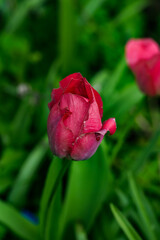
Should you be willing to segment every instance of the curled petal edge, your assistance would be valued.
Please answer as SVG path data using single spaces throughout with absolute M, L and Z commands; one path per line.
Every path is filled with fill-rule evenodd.
M 111 118 L 103 122 L 103 125 L 101 130 L 96 133 L 98 133 L 103 135 L 103 136 L 109 131 L 111 136 L 112 135 L 115 133 L 115 132 L 117 128 L 115 118 Z

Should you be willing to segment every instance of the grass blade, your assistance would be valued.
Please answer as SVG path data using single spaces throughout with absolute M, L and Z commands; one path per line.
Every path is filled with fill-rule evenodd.
M 142 239 L 138 234 L 134 228 L 132 226 L 121 212 L 112 204 L 111 205 L 111 209 L 114 216 L 121 228 L 124 232 L 128 238 L 130 240 L 142 240 Z
M 18 6 L 11 17 L 6 27 L 6 31 L 11 33 L 15 31 L 23 21 L 26 16 L 30 10 L 36 7 L 44 1 L 45 0 L 24 0 L 26 1 L 22 1 Z
M 124 72 L 127 67 L 125 57 L 123 56 L 121 60 L 118 63 L 115 70 L 111 76 L 110 76 L 109 80 L 105 86 L 104 85 L 103 91 L 107 97 L 111 95 L 115 89 L 116 86 L 119 81 L 120 79 L 121 81 L 121 78 Z
M 0 222 L 9 228 L 18 235 L 22 238 L 28 240 L 39 240 L 40 238 L 39 234 L 38 233 L 38 227 L 34 225 L 27 220 L 21 216 L 19 212 L 11 206 L 4 202 L 0 200 Z
M 149 156 L 155 148 L 155 146 L 158 140 L 159 140 L 160 134 L 160 125 L 159 127 L 155 132 L 149 142 L 145 148 L 143 148 L 143 149 L 137 158 L 134 162 L 131 169 L 134 172 L 139 173 L 139 172 L 147 159 L 148 159 Z
M 11 191 L 8 198 L 9 202 L 11 202 L 15 205 L 17 206 L 21 206 L 24 202 L 28 191 L 33 179 L 35 175 L 35 173 L 48 149 L 48 145 L 47 144 L 48 140 L 47 135 L 39 145 L 34 149 L 33 150 L 29 155 L 24 163 L 22 167 Z
M 102 4 L 107 0 L 90 0 L 86 5 L 84 8 L 82 15 L 82 19 L 85 19 L 83 20 L 88 21 L 94 14 L 96 10 L 102 6 Z
M 136 15 L 140 13 L 143 9 L 149 5 L 149 2 L 145 0 L 140 0 L 136 1 L 124 8 L 118 16 L 112 21 L 110 22 L 115 25 L 122 24 L 127 21 L 131 18 L 132 18 Z
M 75 55 L 76 34 L 77 26 L 76 28 L 76 23 L 75 6 L 75 2 L 72 0 L 62 0 L 60 1 L 59 14 L 59 38 L 60 56 L 62 65 L 62 69 L 65 74 L 71 73 L 69 72 L 69 68 L 71 72 L 73 64 L 75 61 L 76 60 Z
M 108 96 L 106 96 L 106 101 L 107 103 L 104 107 L 105 114 L 103 115 L 107 114 L 107 116 L 114 116 L 119 122 L 123 120 L 124 119 L 123 117 L 126 112 L 130 112 L 130 110 L 144 98 L 144 95 L 140 92 L 135 84 L 131 84 L 118 93 L 114 92 L 116 93 L 111 97 L 109 102 L 107 102 L 108 100 Z
M 136 184 L 132 175 L 133 174 L 129 174 L 129 179 L 130 189 L 132 194 L 133 200 L 136 206 L 139 213 L 139 215 L 143 224 L 142 223 L 144 233 L 146 236 L 148 240 L 157 240 L 155 232 L 155 226 L 154 228 L 155 223 L 151 221 L 151 218 L 147 211 L 145 207 L 143 194 Z

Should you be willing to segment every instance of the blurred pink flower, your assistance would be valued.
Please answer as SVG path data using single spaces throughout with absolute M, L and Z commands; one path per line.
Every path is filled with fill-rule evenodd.
M 136 78 L 137 84 L 138 84 L 140 89 L 146 94 L 152 96 L 159 95 L 160 93 L 160 47 L 154 40 L 147 38 L 145 39 L 132 39 L 127 42 L 125 49 L 126 55 L 126 59 L 129 66 L 133 72 Z
M 103 113 L 103 106 L 101 98 L 99 94 L 88 82 L 80 73 L 75 73 L 68 76 L 61 81 L 60 82 L 60 88 L 52 90 L 52 95 L 51 93 L 52 101 L 48 104 L 50 111 L 47 127 L 48 131 L 49 142 L 52 152 L 56 155 L 62 158 L 66 157 L 71 158 L 74 160 L 84 160 L 90 158 L 94 154 L 101 142 L 105 134 L 110 130 L 110 135 L 114 134 L 116 130 L 116 126 L 115 119 L 111 118 L 106 121 L 102 124 L 101 120 Z

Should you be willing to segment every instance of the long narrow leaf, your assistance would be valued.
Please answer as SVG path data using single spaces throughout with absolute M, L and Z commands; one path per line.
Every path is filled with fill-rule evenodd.
M 130 173 L 129 176 L 129 182 L 132 195 L 133 199 L 134 202 L 136 206 L 139 213 L 140 218 L 143 223 L 143 229 L 142 229 L 148 240 L 158 240 L 155 233 L 155 224 L 156 223 L 152 222 L 150 215 L 148 213 L 146 208 L 145 207 L 143 194 L 136 184 L 132 175 Z
M 110 188 L 111 179 L 110 172 L 106 155 L 106 152 L 104 152 L 101 145 L 95 155 L 90 159 L 86 161 L 77 162 L 73 162 L 71 168 L 70 175 L 66 197 L 64 205 L 62 212 L 60 224 L 60 236 L 62 236 L 66 229 L 65 228 L 72 223 L 78 221 L 82 222 L 85 229 L 88 230 L 91 226 L 94 221 L 95 217 L 106 197 L 107 193 Z
M 128 238 L 130 240 L 142 240 L 142 238 L 140 237 L 136 231 L 128 221 L 124 215 L 112 204 L 111 203 L 111 208 L 112 212 L 118 223 Z
M 59 10 L 59 40 L 60 54 L 62 65 L 62 70 L 66 73 L 68 73 L 68 69 L 72 69 L 72 67 L 76 59 L 75 56 L 76 33 L 77 26 L 76 25 L 76 21 L 75 6 L 75 2 L 72 0 L 62 0 L 60 1 Z
M 139 155 L 138 154 L 137 158 L 132 165 L 131 169 L 133 170 L 131 171 L 138 173 L 141 169 L 141 165 L 142 167 L 144 163 L 145 163 L 149 156 L 152 152 L 153 151 L 156 144 L 160 137 L 160 125 L 159 128 L 154 132 L 152 137 L 148 143 L 145 148 L 143 148 Z
M 14 205 L 20 206 L 24 202 L 30 186 L 37 170 L 45 154 L 48 149 L 47 140 L 48 142 L 46 135 L 45 137 L 33 150 L 29 155 L 23 165 L 16 180 L 10 193 L 8 199 L 10 202 L 14 203 Z
M 34 225 L 30 222 L 21 216 L 19 212 L 11 206 L 4 202 L 0 200 L 0 222 L 4 225 L 11 229 L 14 232 L 22 238 L 28 240 L 40 240 L 40 237 L 38 231 L 38 227 Z
M 146 7 L 150 4 L 149 1 L 145 0 L 137 0 L 139 1 L 134 1 L 134 2 L 123 9 L 120 13 L 111 23 L 115 25 L 121 24 L 125 22 L 126 21 L 127 21 L 131 18 L 132 18 L 140 12 Z
M 106 95 L 106 100 L 107 104 L 104 105 L 104 110 L 107 115 L 116 117 L 118 120 L 119 121 L 123 121 L 123 116 L 126 112 L 130 112 L 130 110 L 144 98 L 144 95 L 140 92 L 135 84 L 131 84 L 121 91 L 118 92 L 120 93 L 113 93 L 115 94 L 111 97 L 109 102 L 108 103 L 108 98 Z
M 109 97 L 113 92 L 119 81 L 120 81 L 123 74 L 127 66 L 126 63 L 125 57 L 123 56 L 118 63 L 113 73 L 110 77 L 109 80 L 102 90 L 103 90 L 104 95 L 107 95 Z
M 87 2 L 86 6 L 85 6 L 83 11 L 82 14 L 82 19 L 83 17 L 85 21 L 89 20 L 89 18 L 91 18 L 94 14 L 96 10 L 102 6 L 102 4 L 107 0 L 89 0 L 91 1 Z
M 8 23 L 6 27 L 6 31 L 9 32 L 14 32 L 19 26 L 23 21 L 29 11 L 45 1 L 46 0 L 24 0 L 26 1 L 22 1 L 15 10 Z

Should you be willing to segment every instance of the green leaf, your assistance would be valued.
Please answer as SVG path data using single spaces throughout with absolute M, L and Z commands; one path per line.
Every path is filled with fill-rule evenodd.
M 136 231 L 128 221 L 124 215 L 112 204 L 111 203 L 111 208 L 112 212 L 118 223 L 128 238 L 130 240 L 142 240 L 142 238 L 140 237 Z
M 38 231 L 38 227 L 34 225 L 30 222 L 21 216 L 19 212 L 10 205 L 0 200 L 0 222 L 9 228 L 16 234 L 20 236 L 22 238 L 28 240 L 39 240 L 40 238 Z
M 0 225 L 0 239 L 4 239 L 4 237 L 6 233 L 7 230 L 5 226 L 1 224 Z
M 100 146 L 96 153 L 92 158 L 85 161 L 73 162 L 71 167 L 67 191 L 63 209 L 60 222 L 60 236 L 62 236 L 66 230 L 66 226 L 67 226 L 74 222 L 79 221 L 83 223 L 84 229 L 89 230 L 94 221 L 95 218 L 101 206 L 104 201 L 111 186 L 112 179 L 110 174 L 110 170 L 108 166 L 107 158 L 107 154 L 104 147 Z
M 112 95 L 118 83 L 121 79 L 123 74 L 127 67 L 125 57 L 123 56 L 121 60 L 118 63 L 113 73 L 108 79 L 108 80 L 104 86 L 102 93 L 104 93 L 104 96 L 107 95 L 107 97 L 111 96 L 111 93 Z
M 138 174 L 140 170 L 141 172 L 141 168 L 144 164 L 148 158 L 150 154 L 154 151 L 155 147 L 156 144 L 160 137 L 160 125 L 155 132 L 154 132 L 152 137 L 146 146 L 147 147 L 144 147 L 140 153 L 140 155 L 139 153 L 136 159 L 132 165 L 131 170 L 137 174 Z
M 76 23 L 77 21 L 75 11 L 75 2 L 72 0 L 62 0 L 60 1 L 59 10 L 59 36 L 60 56 L 62 65 L 62 69 L 65 74 L 69 74 L 76 60 L 75 52 L 76 36 L 76 32 L 77 28 Z
M 13 179 L 6 177 L 2 177 L 4 178 L 0 177 L 0 194 L 1 194 L 7 190 L 12 184 L 13 183 Z
M 117 133 L 118 138 L 117 142 L 112 151 L 110 159 L 109 158 L 110 165 L 112 165 L 123 145 L 123 143 L 124 145 L 129 132 L 133 126 L 134 122 L 134 116 L 130 119 L 128 119 L 128 123 L 124 129 L 123 128 L 123 132 L 122 129 L 118 129 L 115 131 L 117 131 L 116 135 Z
M 108 98 L 106 95 L 106 104 L 104 104 L 104 109 L 106 115 L 107 113 L 107 116 L 111 116 L 116 118 L 119 122 L 124 120 L 124 114 L 131 111 L 132 108 L 141 101 L 144 97 L 144 95 L 140 92 L 135 84 L 131 84 L 124 89 L 118 92 L 118 94 L 116 91 L 112 97 L 111 96 L 108 102 Z
M 104 70 L 102 70 L 100 71 L 94 75 L 95 76 L 91 79 L 90 83 L 100 94 L 101 92 L 104 88 L 106 86 L 106 82 L 109 78 L 109 74 L 108 71 Z
M 27 140 L 29 129 L 32 123 L 32 118 L 35 108 L 35 104 L 34 106 L 33 101 L 27 97 L 23 99 L 18 109 L 12 122 L 11 129 L 11 136 L 12 144 L 16 146 L 17 147 L 22 146 Z M 17 132 L 18 134 L 18 139 L 16 142 L 15 139 L 17 139 Z
M 140 12 L 146 7 L 150 4 L 147 0 L 140 0 L 136 1 L 128 5 L 124 8 L 116 18 L 112 21 L 110 23 L 115 25 L 122 24 L 127 21 L 131 18 L 132 18 Z
M 110 98 L 111 95 L 114 94 L 114 91 L 118 83 L 121 79 L 123 74 L 126 69 L 127 66 L 126 63 L 124 56 L 123 56 L 121 60 L 118 63 L 113 73 L 111 74 L 106 70 L 105 69 L 100 71 L 92 78 L 90 82 L 93 87 L 100 93 L 102 94 L 102 98 Z
M 21 167 L 23 160 L 26 156 L 26 153 L 22 150 L 12 148 L 8 147 L 6 148 L 5 148 L 2 154 L 0 162 L 0 177 L 4 177 L 4 178 L 8 177 L 8 179 L 12 179 L 13 182 L 13 177 L 12 177 L 17 170 Z
M 132 174 L 129 174 L 129 181 L 130 189 L 132 194 L 133 200 L 136 206 L 140 217 L 142 222 L 143 229 L 142 229 L 148 240 L 157 240 L 157 238 L 155 232 L 155 226 L 158 224 L 155 222 L 155 218 L 153 218 L 153 212 L 151 215 L 149 211 L 148 213 L 147 210 L 145 203 L 146 202 L 145 197 L 143 194 L 143 193 L 138 187 L 135 182 L 133 177 Z M 151 212 L 151 207 L 150 210 Z
M 30 10 L 36 7 L 45 1 L 43 0 L 24 0 L 26 1 L 22 1 L 21 4 L 20 3 L 16 9 L 15 7 L 15 10 L 8 23 L 6 27 L 6 31 L 11 33 L 15 31 L 23 21 L 24 19 L 27 15 Z
M 9 195 L 8 200 L 14 204 L 14 205 L 19 206 L 23 205 L 24 202 L 26 198 L 26 196 L 31 185 L 36 172 L 42 161 L 44 156 L 46 153 L 48 149 L 48 139 L 46 135 L 44 138 L 32 151 L 27 158 L 24 163 L 20 170 L 20 171 L 16 179 L 12 189 Z
M 91 18 L 94 14 L 97 9 L 102 6 L 102 4 L 107 0 L 89 0 L 91 1 L 87 2 L 86 6 L 85 6 L 83 11 L 82 14 L 82 19 L 86 20 L 85 21 L 89 20 L 89 18 Z

